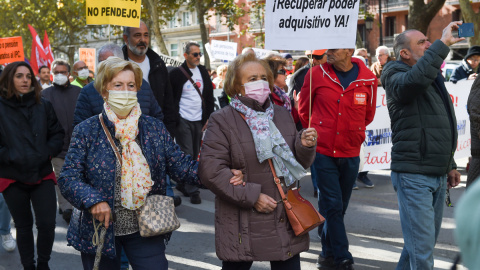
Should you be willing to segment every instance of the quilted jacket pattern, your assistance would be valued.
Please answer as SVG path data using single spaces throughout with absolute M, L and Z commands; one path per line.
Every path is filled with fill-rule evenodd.
M 87 209 L 100 202 L 107 202 L 113 211 L 114 200 L 115 166 L 117 161 L 115 155 L 101 126 L 98 114 L 82 122 L 76 126 L 73 133 L 69 150 L 58 183 L 63 196 L 77 209 L 72 217 L 67 235 L 68 244 L 82 252 L 92 254 L 96 253 L 96 248 L 92 244 L 92 237 L 94 232 L 92 216 Z M 185 155 L 175 143 L 162 122 L 154 118 L 142 115 L 139 120 L 139 135 L 140 146 L 149 165 L 154 183 L 150 194 L 166 194 L 166 183 L 165 179 L 167 172 L 175 181 L 184 182 L 196 185 L 200 185 L 197 173 L 198 162 L 192 160 L 189 155 Z M 114 246 L 114 235 L 113 226 L 108 227 L 102 254 L 113 258 L 116 253 Z M 115 128 L 103 111 L 102 116 L 118 148 L 120 144 L 115 137 Z

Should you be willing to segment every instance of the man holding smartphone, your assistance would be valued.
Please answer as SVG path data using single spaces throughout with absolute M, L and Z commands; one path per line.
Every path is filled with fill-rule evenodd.
M 407 30 L 396 37 L 394 43 L 394 51 L 397 61 L 392 61 L 386 65 L 381 76 L 381 81 L 385 88 L 389 113 L 391 120 L 393 146 L 392 151 L 391 175 L 393 187 L 397 193 L 401 223 L 404 240 L 404 247 L 396 269 L 428 270 L 434 267 L 433 251 L 441 226 L 446 189 L 457 186 L 461 180 L 453 158 L 457 143 L 457 127 L 454 109 L 439 69 L 449 52 L 449 46 L 465 39 L 453 37 L 452 32 L 458 29 L 462 22 L 457 21 L 449 24 L 444 30 L 440 40 L 430 43 L 422 32 L 415 30 Z

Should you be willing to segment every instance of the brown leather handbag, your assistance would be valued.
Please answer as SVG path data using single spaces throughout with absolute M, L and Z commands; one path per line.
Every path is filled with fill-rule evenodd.
M 276 184 L 284 204 L 288 219 L 296 236 L 300 236 L 307 233 L 321 224 L 325 221 L 324 217 L 317 211 L 309 201 L 305 199 L 300 195 L 299 190 L 295 187 L 287 190 L 287 196 L 285 196 L 280 180 L 277 176 L 271 159 L 268 160 L 272 172 L 274 177 L 274 181 Z

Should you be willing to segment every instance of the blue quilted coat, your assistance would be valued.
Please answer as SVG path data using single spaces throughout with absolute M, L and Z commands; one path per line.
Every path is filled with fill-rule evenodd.
M 96 248 L 92 244 L 92 237 L 94 233 L 92 216 L 87 209 L 100 202 L 108 202 L 113 212 L 116 157 L 100 123 L 98 114 L 82 122 L 75 127 L 62 172 L 58 182 L 62 195 L 77 209 L 72 217 L 68 230 L 67 237 L 68 244 L 81 252 L 92 254 L 96 253 Z M 200 185 L 197 173 L 198 163 L 189 156 L 183 153 L 175 143 L 162 122 L 149 116 L 141 115 L 138 123 L 139 131 L 138 136 L 143 153 L 150 167 L 151 175 L 154 184 L 150 193 L 166 195 L 166 184 L 165 177 L 167 173 L 176 181 Z M 106 236 L 102 253 L 107 256 L 113 258 L 116 254 L 114 240 L 114 226 L 109 226 Z M 102 116 L 108 129 L 118 147 L 120 143 L 115 137 L 115 128 L 103 111 Z

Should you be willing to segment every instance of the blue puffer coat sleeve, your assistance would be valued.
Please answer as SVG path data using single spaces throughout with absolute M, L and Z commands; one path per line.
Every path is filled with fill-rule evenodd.
M 98 115 L 103 109 L 103 99 L 94 87 L 94 82 L 91 82 L 83 87 L 78 97 L 74 113 L 74 120 L 73 125 L 75 126 L 94 115 Z

